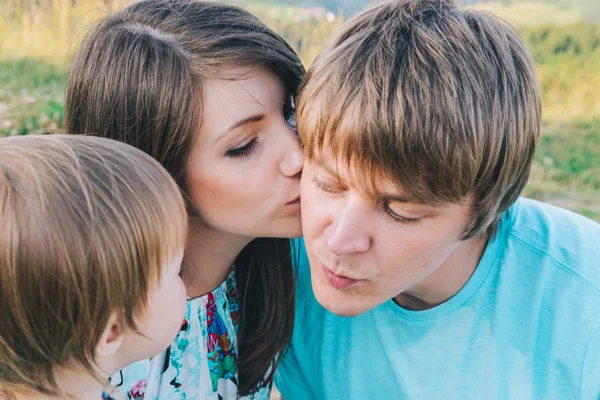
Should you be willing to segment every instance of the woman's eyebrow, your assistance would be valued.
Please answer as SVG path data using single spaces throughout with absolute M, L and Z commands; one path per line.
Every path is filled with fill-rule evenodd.
M 258 122 L 264 119 L 265 118 L 265 114 L 256 114 L 258 115 L 253 115 L 243 119 L 236 122 L 230 127 L 226 133 L 233 130 L 250 123 Z
M 217 137 L 212 143 L 212 145 L 216 144 L 229 134 L 232 131 L 238 128 L 248 124 L 257 122 L 261 121 L 265 118 L 265 114 L 257 114 L 242 119 L 238 121 L 233 124 L 226 130 Z

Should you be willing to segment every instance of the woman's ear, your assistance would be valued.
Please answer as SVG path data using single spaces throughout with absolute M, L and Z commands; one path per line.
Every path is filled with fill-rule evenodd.
M 113 313 L 110 318 L 108 323 L 96 347 L 96 357 L 109 357 L 115 355 L 119 349 L 124 339 L 124 331 L 118 320 L 116 313 Z

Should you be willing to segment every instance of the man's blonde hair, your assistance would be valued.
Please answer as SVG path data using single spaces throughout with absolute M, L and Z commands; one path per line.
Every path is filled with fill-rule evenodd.
M 428 204 L 449 202 L 458 203 L 472 196 L 472 221 L 464 234 L 465 239 L 484 233 L 494 235 L 501 215 L 518 197 L 527 181 L 538 137 L 541 111 L 539 90 L 532 59 L 519 35 L 493 15 L 460 9 L 450 0 L 390 0 L 377 2 L 347 22 L 330 41 L 311 67 L 302 86 L 298 103 L 298 128 L 309 159 L 313 159 L 325 146 L 330 147 L 335 157 L 349 166 L 366 190 L 376 196 L 375 177 L 389 178 L 409 197 Z
M 103 138 L 68 135 L 47 135 L 1 138 L 0 143 L 0 385 L 0 396 L 26 390 L 53 396 L 62 395 L 56 383 L 55 367 L 77 364 L 95 376 L 94 351 L 112 315 L 116 315 L 123 326 L 136 330 L 134 317 L 144 315 L 148 292 L 157 282 L 164 265 L 183 249 L 187 230 L 187 217 L 183 200 L 176 184 L 165 170 L 150 156 L 126 144 Z

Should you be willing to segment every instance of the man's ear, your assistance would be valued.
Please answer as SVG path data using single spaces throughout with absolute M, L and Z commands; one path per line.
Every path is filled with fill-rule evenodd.
M 96 357 L 109 357 L 115 355 L 119 349 L 124 339 L 124 331 L 122 327 L 118 322 L 117 314 L 113 313 L 110 318 L 108 323 L 96 347 Z

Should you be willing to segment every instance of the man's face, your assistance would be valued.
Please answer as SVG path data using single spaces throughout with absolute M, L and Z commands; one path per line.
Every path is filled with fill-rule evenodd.
M 460 240 L 470 220 L 468 206 L 459 204 L 429 205 L 419 204 L 409 199 L 390 182 L 380 180 L 378 187 L 385 196 L 377 201 L 366 196 L 357 182 L 352 182 L 350 172 L 325 149 L 310 161 L 306 161 L 301 186 L 303 235 L 310 264 L 313 290 L 316 298 L 323 307 L 338 315 L 353 316 L 363 313 L 391 299 L 413 293 L 417 296 L 444 283 L 432 276 L 464 242 Z

